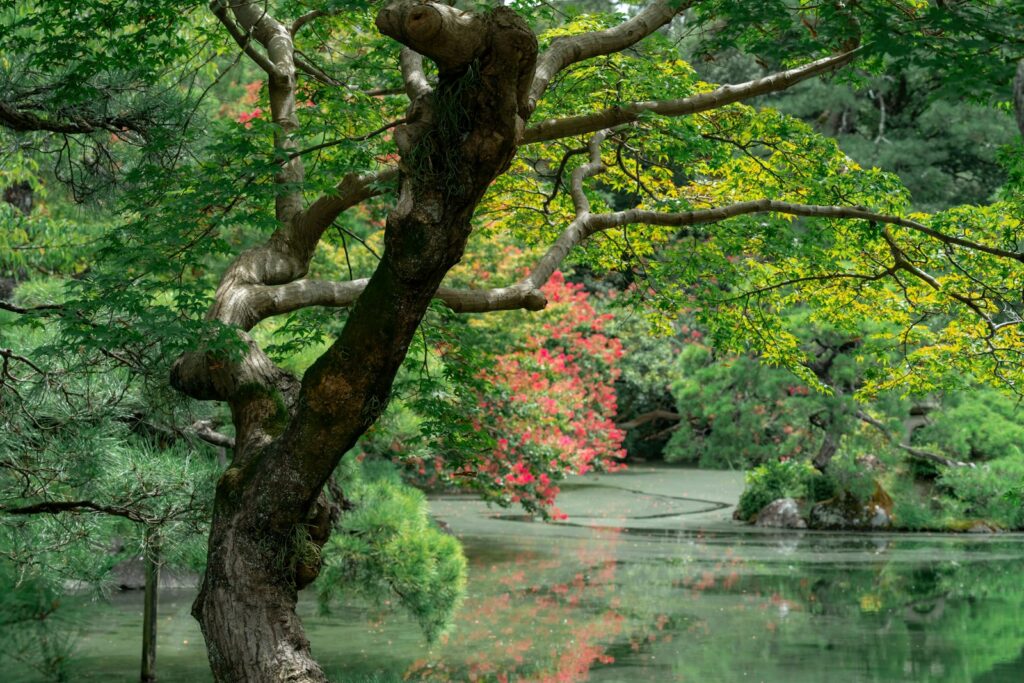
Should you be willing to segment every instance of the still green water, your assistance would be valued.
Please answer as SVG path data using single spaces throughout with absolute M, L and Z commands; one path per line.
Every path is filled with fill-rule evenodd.
M 997 683 L 1024 682 L 1024 536 L 879 535 L 761 531 L 728 520 L 742 481 L 735 474 L 652 468 L 587 480 L 567 489 L 559 503 L 570 516 L 569 525 L 532 523 L 467 499 L 439 498 L 431 506 L 463 538 L 471 564 L 469 592 L 450 637 L 428 649 L 409 619 L 354 605 L 320 616 L 311 597 L 301 607 L 314 652 L 336 681 L 656 681 L 802 683 L 894 682 L 905 681 Z M 81 624 L 72 677 L 76 681 L 137 681 L 141 595 L 129 593 L 90 608 Z M 158 662 L 161 682 L 208 682 L 202 638 L 189 614 L 190 591 L 163 591 Z

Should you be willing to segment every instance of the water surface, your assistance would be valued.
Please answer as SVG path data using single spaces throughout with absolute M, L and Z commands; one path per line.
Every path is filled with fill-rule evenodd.
M 311 598 L 301 605 L 315 654 L 338 681 L 657 681 L 801 683 L 897 682 L 1018 683 L 1024 679 L 1024 536 L 857 534 L 764 531 L 732 523 L 730 515 L 742 484 L 739 474 L 635 467 L 631 472 L 586 479 L 566 489 L 559 504 L 570 516 L 567 524 L 543 524 L 463 498 L 434 499 L 432 509 L 463 539 L 471 565 L 469 592 L 450 637 L 428 648 L 408 618 L 355 604 L 321 616 Z M 108 604 L 91 607 L 78 642 L 73 681 L 136 681 L 142 596 L 122 593 Z M 158 664 L 161 682 L 210 681 L 199 630 L 188 614 L 191 593 L 165 591 L 162 598 Z

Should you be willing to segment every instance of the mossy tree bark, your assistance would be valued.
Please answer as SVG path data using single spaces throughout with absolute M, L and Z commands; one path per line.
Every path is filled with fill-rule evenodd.
M 205 578 L 193 611 L 201 624 L 217 681 L 325 681 L 295 613 L 297 590 L 317 576 L 317 555 L 308 545 L 321 546 L 329 535 L 332 517 L 321 491 L 341 458 L 384 409 L 395 376 L 429 304 L 449 269 L 460 260 L 468 238 L 472 213 L 492 179 L 507 168 L 523 135 L 528 90 L 537 56 L 537 38 L 516 14 L 502 7 L 485 14 L 467 14 L 433 3 L 398 2 L 381 11 L 377 23 L 382 32 L 414 47 L 439 64 L 439 82 L 434 90 L 421 89 L 412 103 L 408 121 L 395 135 L 401 156 L 399 198 L 385 226 L 385 249 L 379 265 L 359 296 L 338 339 L 298 381 L 277 369 L 250 341 L 250 354 L 242 363 L 220 369 L 211 359 L 198 354 L 180 359 L 172 378 L 177 386 L 193 396 L 224 399 L 230 404 L 237 435 L 234 461 L 218 484 Z M 278 217 L 291 229 L 267 249 L 240 256 L 221 291 L 252 281 L 286 280 L 308 260 L 310 243 L 302 244 L 303 231 L 316 216 L 294 209 L 296 202 L 278 201 Z M 274 60 L 273 53 L 283 35 L 262 16 L 232 5 L 235 20 L 260 41 L 263 31 L 276 72 L 270 81 L 274 117 L 288 126 L 288 60 Z M 232 297 L 219 297 L 214 316 L 221 319 L 232 310 Z M 281 175 L 298 174 L 300 170 L 284 168 Z

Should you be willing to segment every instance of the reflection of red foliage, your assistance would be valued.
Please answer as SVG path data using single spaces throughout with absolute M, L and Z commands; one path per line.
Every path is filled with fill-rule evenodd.
M 565 683 L 587 680 L 594 665 L 614 663 L 614 658 L 607 653 L 608 647 L 623 636 L 626 620 L 615 605 L 595 614 L 578 606 L 617 602 L 613 595 L 618 564 L 615 559 L 619 536 L 617 531 L 605 531 L 599 541 L 559 560 L 540 561 L 533 553 L 521 553 L 506 565 L 473 569 L 475 589 L 465 603 L 455 627 L 455 634 L 435 660 L 421 659 L 415 661 L 405 675 L 406 680 L 445 681 L 515 681 L 539 683 Z M 533 585 L 538 573 L 562 577 L 562 582 L 544 586 Z M 445 662 L 461 661 L 458 669 L 450 668 Z M 459 653 L 449 651 L 449 646 L 457 648 Z

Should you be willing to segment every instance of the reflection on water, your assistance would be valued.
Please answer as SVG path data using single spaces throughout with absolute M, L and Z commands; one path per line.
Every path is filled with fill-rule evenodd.
M 471 563 L 469 594 L 450 637 L 428 650 L 410 621 L 369 611 L 337 610 L 332 616 L 317 616 L 314 604 L 303 604 L 314 652 L 338 681 L 361 680 L 375 672 L 380 680 L 473 681 L 690 681 L 704 683 L 755 681 L 795 683 L 901 681 L 997 683 L 1024 681 L 1024 537 L 878 536 L 835 534 L 768 534 L 724 523 L 725 514 L 702 531 L 683 519 L 657 526 L 632 524 L 632 511 L 622 505 L 626 497 L 616 492 L 616 518 L 600 515 L 602 489 L 575 491 L 577 506 L 589 502 L 590 518 L 604 521 L 591 527 L 556 526 L 494 518 L 479 504 L 456 500 L 439 501 L 434 506 L 464 538 Z M 137 675 L 137 630 L 141 614 L 138 596 L 127 596 L 93 613 L 81 646 L 75 680 L 133 680 Z M 162 682 L 209 680 L 198 630 L 187 614 L 189 595 L 178 594 L 164 600 L 159 668 Z M 665 493 L 665 475 L 659 473 L 657 496 Z

